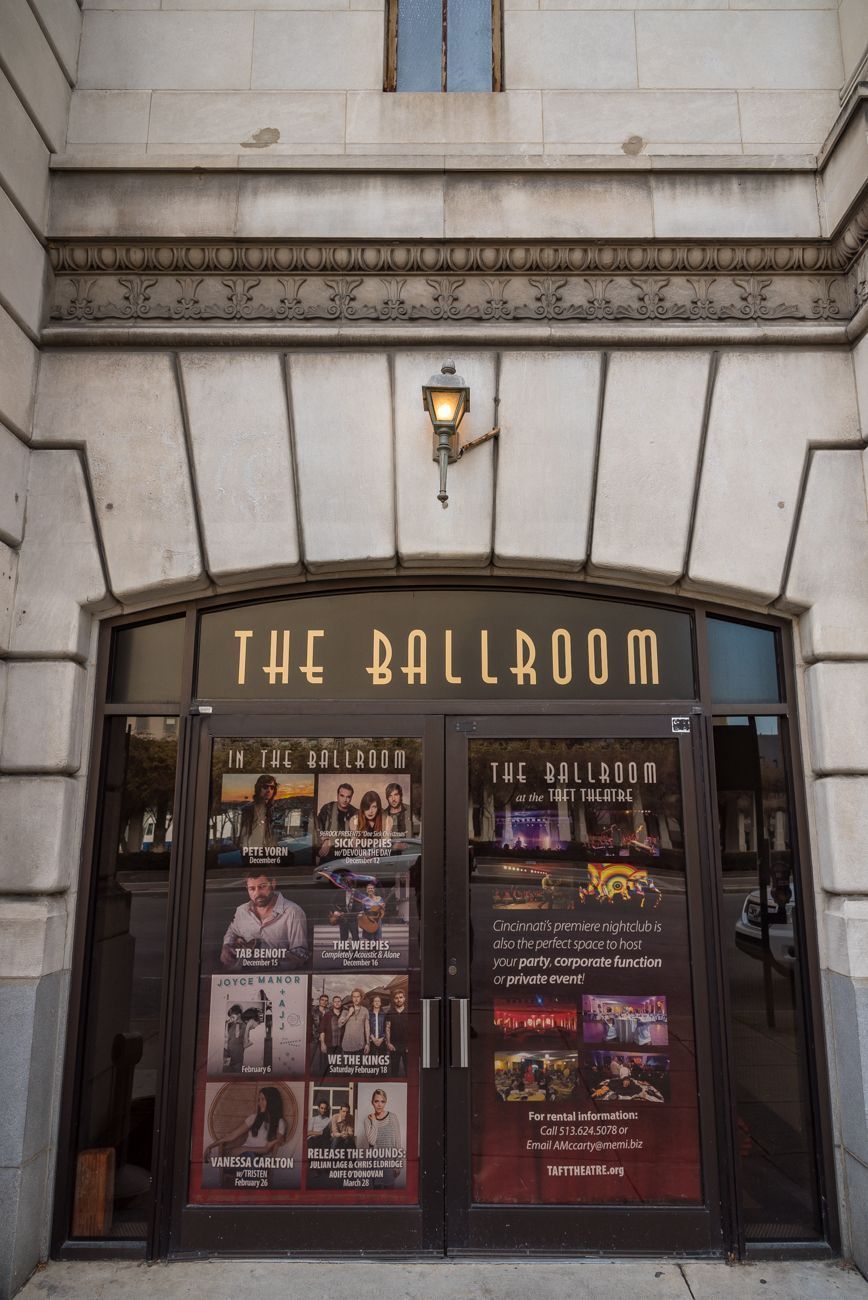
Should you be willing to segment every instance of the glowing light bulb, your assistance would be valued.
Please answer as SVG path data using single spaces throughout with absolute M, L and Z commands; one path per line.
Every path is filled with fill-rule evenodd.
M 452 404 L 446 400 L 438 404 L 435 408 L 437 419 L 445 422 L 451 420 L 453 413 Z

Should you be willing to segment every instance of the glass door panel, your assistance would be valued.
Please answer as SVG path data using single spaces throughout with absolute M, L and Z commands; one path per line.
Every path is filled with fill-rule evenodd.
M 195 969 L 198 995 L 193 1031 L 189 1157 L 184 1235 L 218 1245 L 212 1225 L 221 1224 L 220 1237 L 243 1224 L 255 1224 L 260 1249 L 315 1248 L 322 1234 L 305 1235 L 316 1219 L 297 1214 L 304 1206 L 346 1210 L 346 1224 L 357 1219 L 350 1207 L 413 1208 L 415 1246 L 422 1244 L 423 1180 L 420 1161 L 422 836 L 423 832 L 423 738 L 420 734 L 384 735 L 364 726 L 326 735 L 322 726 L 286 735 L 270 721 L 259 733 L 225 727 L 203 739 L 197 820 L 201 906 L 190 913 L 201 918 L 201 943 L 192 943 L 188 966 Z
M 450 844 L 449 863 L 455 890 L 462 867 L 469 920 L 469 1009 L 452 1004 L 469 1029 L 466 1071 L 455 1058 L 462 1031 L 456 1027 L 450 1074 L 453 1098 L 463 1091 L 468 1121 L 462 1173 L 469 1185 L 468 1207 L 459 1221 L 459 1248 L 502 1243 L 512 1249 L 553 1249 L 566 1228 L 571 1250 L 604 1248 L 604 1241 L 632 1250 L 668 1207 L 678 1208 L 682 1231 L 695 1234 L 694 1248 L 711 1240 L 699 1099 L 700 1083 L 690 931 L 697 889 L 693 811 L 686 808 L 684 769 L 691 764 L 688 744 L 673 735 L 668 717 L 664 736 L 658 719 L 637 724 L 658 735 L 581 735 L 592 727 L 618 727 L 623 720 L 594 724 L 576 718 L 570 734 L 540 736 L 552 726 L 538 720 L 535 734 L 521 734 L 529 725 L 489 720 L 468 736 L 462 770 L 467 782 L 464 854 Z M 554 1230 L 538 1213 L 554 1211 Z M 645 1224 L 635 1217 L 639 1208 L 649 1211 Z M 620 1208 L 631 1207 L 630 1228 Z

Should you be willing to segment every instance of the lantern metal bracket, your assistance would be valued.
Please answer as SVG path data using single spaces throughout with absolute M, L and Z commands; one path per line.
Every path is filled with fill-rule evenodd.
M 459 449 L 456 459 L 460 459 L 468 452 L 480 445 L 484 443 L 497 438 L 501 431 L 499 426 L 495 426 L 490 430 L 483 434 L 475 438 L 470 440 Z
M 440 466 L 440 488 L 437 497 L 445 510 L 448 506 L 448 495 L 446 488 L 448 466 L 457 462 L 468 452 L 493 439 L 499 437 L 500 427 L 496 426 L 485 433 L 469 441 L 459 448 L 456 447 L 458 433 L 451 426 L 436 424 L 432 459 Z

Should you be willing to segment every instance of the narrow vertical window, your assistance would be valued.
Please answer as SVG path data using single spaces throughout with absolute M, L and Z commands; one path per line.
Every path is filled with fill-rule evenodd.
M 177 717 L 115 716 L 108 721 L 91 929 L 88 992 L 84 1003 L 80 1098 L 75 1155 L 71 1237 L 146 1240 L 152 1208 L 156 1081 L 159 1075 L 161 1050 L 160 1021 L 164 980 L 170 868 L 173 843 L 173 809 L 177 756 Z
M 501 0 L 389 0 L 387 27 L 387 60 L 385 90 L 425 92 L 449 91 L 464 92 L 488 92 L 501 89 Z

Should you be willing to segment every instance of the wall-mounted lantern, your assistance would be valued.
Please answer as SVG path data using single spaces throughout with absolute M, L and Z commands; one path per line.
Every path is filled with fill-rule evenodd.
M 439 464 L 440 474 L 439 490 L 437 497 L 444 509 L 449 505 L 446 485 L 448 466 L 456 461 L 468 451 L 484 442 L 498 436 L 500 428 L 495 428 L 458 448 L 458 433 L 461 422 L 470 405 L 470 389 L 463 378 L 456 374 L 454 362 L 448 361 L 443 364 L 439 374 L 434 374 L 422 388 L 423 405 L 432 423 L 434 436 L 433 459 Z

